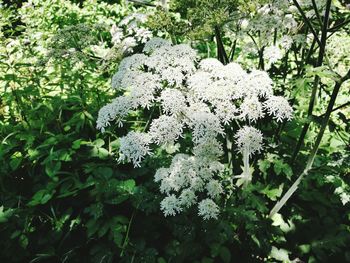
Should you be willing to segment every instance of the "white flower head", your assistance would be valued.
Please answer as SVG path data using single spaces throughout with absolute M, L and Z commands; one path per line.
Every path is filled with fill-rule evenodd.
M 164 113 L 168 114 L 175 115 L 182 112 L 186 107 L 186 99 L 182 92 L 176 89 L 166 89 L 164 90 L 163 90 L 159 99 L 161 103 L 162 109 Z
M 166 82 L 168 86 L 172 86 L 181 87 L 184 80 L 185 76 L 179 68 L 173 67 L 169 67 L 165 68 L 161 71 L 160 76 L 161 80 L 166 81 Z
M 161 209 L 163 212 L 165 216 L 173 216 L 182 211 L 182 208 L 181 208 L 179 199 L 173 194 L 164 198 L 161 202 Z
M 211 73 L 220 69 L 223 69 L 224 66 L 223 65 L 220 61 L 214 58 L 208 58 L 201 60 L 198 66 L 200 70 Z
M 144 108 L 149 108 L 155 100 L 155 92 L 162 87 L 158 80 L 156 75 L 148 72 L 144 72 L 136 73 L 136 71 L 132 78 L 128 78 L 127 81 L 121 84 L 130 92 L 130 97 L 132 98 L 132 102 L 134 107 L 138 107 L 140 106 Z
M 156 174 L 154 176 L 154 180 L 155 182 L 159 182 L 163 180 L 164 179 L 169 176 L 169 168 L 159 168 L 158 170 L 157 168 Z
M 245 118 L 249 120 L 250 121 L 256 121 L 259 119 L 264 117 L 263 106 L 260 102 L 257 97 L 253 96 L 254 97 L 249 97 L 245 98 L 239 109 L 241 113 L 241 118 Z
M 226 100 L 216 105 L 214 111 L 216 115 L 216 116 L 220 118 L 221 122 L 227 125 L 233 120 L 237 117 L 237 113 L 239 113 L 239 111 L 236 107 L 231 101 L 227 100 Z
M 274 63 L 281 59 L 283 55 L 282 56 L 282 51 L 280 50 L 278 46 L 269 46 L 264 49 L 264 56 L 263 54 L 264 59 L 268 61 L 270 63 Z
M 244 86 L 243 87 L 242 89 L 245 96 L 250 96 L 267 97 L 272 95 L 273 93 L 272 85 L 273 83 L 267 72 L 258 70 L 252 70 L 254 71 L 250 72 L 246 80 L 241 82 L 240 84 Z
M 192 129 L 192 140 L 196 143 L 204 142 L 208 139 L 210 139 L 214 138 L 219 134 L 223 134 L 223 128 L 222 128 L 220 123 L 220 119 L 212 113 L 208 112 L 196 112 L 190 115 L 190 123 L 189 125 Z
M 219 208 L 215 202 L 211 199 L 208 198 L 201 201 L 198 206 L 199 211 L 198 214 L 203 217 L 204 220 L 213 219 L 217 219 L 218 217 L 219 212 Z
M 113 24 L 111 28 L 110 33 L 112 37 L 112 43 L 117 44 L 121 43 L 122 39 L 123 39 L 124 35 L 122 28 L 118 27 L 114 24 Z
M 150 54 L 161 47 L 165 46 L 170 47 L 171 45 L 171 43 L 163 38 L 156 37 L 151 39 L 145 44 L 143 51 L 145 53 L 146 53 Z
M 116 98 L 112 101 L 112 102 L 104 106 L 99 110 L 96 127 L 102 131 L 103 132 L 104 132 L 106 127 L 110 125 L 110 121 L 117 120 L 117 123 L 119 127 L 121 127 L 123 118 L 127 116 L 129 112 L 132 108 L 131 101 L 129 97 L 121 96 Z
M 125 136 L 121 138 L 120 139 L 120 148 L 119 150 L 120 156 L 119 160 L 122 160 L 127 159 L 128 161 L 132 161 L 134 165 L 134 167 L 140 167 L 140 164 L 142 160 L 146 155 L 150 155 L 151 153 L 149 146 L 150 142 L 151 144 L 151 139 L 149 135 L 144 133 L 137 132 L 131 131 Z
M 219 181 L 215 180 L 211 180 L 207 183 L 206 188 L 207 192 L 208 190 L 208 194 L 211 198 L 215 198 L 219 196 L 223 191 L 222 186 Z
M 152 36 L 152 32 L 149 30 L 143 27 L 139 27 L 141 28 L 136 28 L 134 31 L 134 36 L 136 40 L 137 41 L 141 43 L 146 43 Z
M 188 208 L 194 204 L 195 204 L 197 200 L 197 196 L 196 196 L 194 191 L 193 190 L 188 188 L 189 189 L 184 189 L 181 193 L 179 198 L 180 200 L 181 205 L 187 208 Z
M 281 47 L 286 50 L 289 50 L 291 48 L 293 41 L 293 40 L 290 36 L 286 35 L 284 35 L 278 42 L 280 47 Z
M 238 150 L 242 153 L 247 150 L 249 156 L 250 155 L 256 153 L 254 152 L 259 152 L 262 148 L 263 135 L 262 134 L 259 130 L 253 127 L 249 126 L 244 126 L 240 129 L 239 129 L 235 135 L 236 143 L 238 147 Z
M 218 140 L 214 139 L 210 139 L 205 142 L 195 145 L 193 149 L 193 152 L 196 157 L 200 159 L 213 161 L 217 160 L 223 155 L 223 151 L 221 143 Z
M 286 119 L 287 120 L 291 120 L 293 115 L 293 110 L 286 99 L 284 97 L 278 96 L 271 96 L 264 102 L 263 107 L 263 108 L 267 110 L 268 114 L 270 115 L 279 122 Z
M 210 73 L 202 71 L 198 71 L 190 76 L 189 77 L 187 81 L 188 85 L 188 86 L 192 95 L 196 100 L 200 100 L 203 99 L 206 89 L 212 85 L 213 81 L 211 77 Z
M 121 45 L 121 49 L 124 53 L 128 53 L 132 52 L 134 47 L 137 46 L 137 43 L 135 38 L 133 37 L 127 37 L 123 39 L 120 44 Z
M 183 127 L 182 123 L 177 120 L 174 116 L 161 115 L 159 118 L 152 121 L 149 132 L 148 133 L 154 142 L 159 145 L 164 144 L 173 144 L 181 135 L 183 131 Z

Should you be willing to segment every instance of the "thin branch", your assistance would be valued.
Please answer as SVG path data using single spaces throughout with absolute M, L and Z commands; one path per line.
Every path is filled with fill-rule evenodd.
M 332 112 L 333 112 L 346 107 L 350 105 L 350 101 L 348 102 L 343 104 L 333 109 Z M 325 113 L 320 116 L 320 117 L 324 117 L 325 115 Z
M 333 108 L 341 86 L 344 82 L 350 78 L 350 69 L 347 74 L 338 82 L 335 84 L 330 101 L 329 100 L 328 106 L 323 119 L 321 127 L 312 150 L 309 156 L 306 166 L 304 170 L 293 184 L 281 199 L 282 200 L 278 201 L 271 211 L 269 217 L 273 217 L 285 204 L 297 189 L 300 183 L 304 176 L 308 174 L 312 167 L 318 150 L 322 139 L 330 118 L 331 113 L 333 112 Z
M 233 43 L 232 47 L 229 54 L 229 61 L 232 61 L 234 57 L 237 43 L 237 39 L 235 39 Z
M 148 6 L 155 7 L 157 6 L 153 4 L 145 1 L 139 0 L 128 0 L 126 1 L 131 2 L 138 5 L 143 5 Z
M 327 31 L 328 27 L 331 4 L 331 0 L 327 0 L 326 8 L 323 23 L 321 35 L 321 41 L 319 47 L 319 53 L 317 61 L 315 67 L 318 67 L 322 65 L 325 53 L 325 50 L 327 38 Z M 311 96 L 308 109 L 308 118 L 309 120 L 312 116 L 313 110 L 315 104 L 317 91 L 319 86 L 320 78 L 317 74 L 314 79 Z M 305 137 L 310 126 L 310 122 L 308 122 L 304 124 L 304 125 L 296 146 L 292 156 L 292 162 L 293 164 L 300 150 L 303 143 Z M 296 3 L 296 0 L 292 0 L 295 1 Z
M 230 63 L 229 62 L 229 60 L 223 44 L 219 28 L 217 27 L 219 26 L 215 26 L 214 31 L 215 29 L 215 35 L 217 44 L 218 54 L 218 59 L 224 64 Z
M 312 0 L 312 5 L 315 12 L 317 18 L 320 24 L 321 26 L 322 24 L 322 20 L 318 11 L 318 10 L 315 0 Z
M 346 20 L 343 22 L 328 29 L 329 32 L 331 32 L 335 31 L 340 28 L 350 23 L 350 19 L 348 20 Z
M 293 0 L 294 3 L 302 17 L 304 21 L 309 28 L 311 32 L 314 36 L 319 46 L 321 46 L 321 42 L 318 37 L 318 36 L 309 20 L 306 16 L 304 12 L 297 1 L 298 0 Z

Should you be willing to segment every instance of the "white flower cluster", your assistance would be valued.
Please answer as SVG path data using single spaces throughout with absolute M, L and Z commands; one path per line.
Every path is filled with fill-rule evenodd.
M 224 166 L 217 160 L 222 154 L 221 144 L 217 141 L 213 140 L 196 146 L 193 151 L 194 155 L 180 154 L 175 155 L 169 168 L 162 168 L 158 169 L 155 175 L 155 182 L 160 182 L 160 191 L 167 195 L 161 203 L 161 209 L 165 216 L 174 215 L 194 205 L 198 202 L 198 214 L 205 219 L 217 218 L 219 211 L 218 205 L 214 202 L 223 192 L 223 188 L 221 184 L 215 177 L 224 171 Z M 199 200 L 199 196 L 206 195 L 205 199 Z
M 145 128 L 145 132 L 130 132 L 120 139 L 120 160 L 127 160 L 133 162 L 134 166 L 139 166 L 145 156 L 151 154 L 151 145 L 172 145 L 186 134 L 192 134 L 192 155 L 182 154 L 176 154 L 169 168 L 160 168 L 155 175 L 155 181 L 160 183 L 160 191 L 168 196 L 161 202 L 161 208 L 165 215 L 174 215 L 193 205 L 198 203 L 199 215 L 206 219 L 217 217 L 219 210 L 214 201 L 224 192 L 218 177 L 225 170 L 219 160 L 223 153 L 220 139 L 225 133 L 225 125 L 229 125 L 233 120 L 253 123 L 268 115 L 279 121 L 292 118 L 292 109 L 285 98 L 273 95 L 272 82 L 267 73 L 263 71 L 254 70 L 248 73 L 239 64 L 233 63 L 224 65 L 214 58 L 204 59 L 198 63 L 196 52 L 188 45 L 174 45 L 163 39 L 155 38 L 146 43 L 143 53 L 130 56 L 121 61 L 118 72 L 113 76 L 112 86 L 123 94 L 100 110 L 96 126 L 103 131 L 115 119 L 120 126 L 130 111 L 147 108 L 160 109 L 155 117 L 150 120 L 150 125 Z M 238 133 L 236 137 L 237 143 L 240 149 L 249 149 L 249 154 L 241 153 L 248 158 L 244 166 L 249 169 L 249 156 L 255 152 L 261 150 L 262 134 L 257 129 L 255 133 L 245 132 Z M 246 127 L 250 131 L 254 131 L 254 127 Z
M 255 128 L 249 126 L 245 126 L 238 130 L 239 131 L 235 134 L 236 142 L 236 143 L 240 152 L 242 153 L 247 150 L 248 155 L 250 155 L 256 152 L 260 152 L 262 148 L 262 143 L 263 137 L 261 132 Z
M 233 38 L 240 41 L 246 52 L 254 54 L 258 56 L 258 51 L 263 49 L 263 56 L 267 68 L 281 59 L 284 55 L 286 50 L 289 50 L 293 42 L 293 36 L 297 33 L 298 25 L 294 18 L 297 11 L 295 11 L 292 1 L 284 0 L 275 0 L 257 7 L 256 12 L 250 13 L 239 13 L 234 21 L 234 25 L 228 24 L 227 29 L 228 33 Z M 239 26 L 237 31 L 232 31 L 233 28 L 237 28 L 237 22 Z
M 146 28 L 147 15 L 140 13 L 134 13 L 127 16 L 119 22 L 118 27 L 115 23 L 112 27 L 110 31 L 112 38 L 112 43 L 119 49 L 124 53 L 131 53 L 137 45 L 146 43 L 148 40 L 152 38 L 152 32 Z
M 244 126 L 240 129 L 239 129 L 235 135 L 236 143 L 238 147 L 239 152 L 243 155 L 243 170 L 241 175 L 235 176 L 235 178 L 240 178 L 237 182 L 238 186 L 242 185 L 246 186 L 252 179 L 252 175 L 253 171 L 249 164 L 249 159 L 252 154 L 259 152 L 262 148 L 263 135 L 259 130 L 253 127 L 248 126 Z

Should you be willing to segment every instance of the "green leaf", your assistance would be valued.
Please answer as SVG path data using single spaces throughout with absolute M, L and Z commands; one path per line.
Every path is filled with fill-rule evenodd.
M 288 255 L 290 252 L 284 249 L 279 249 L 274 246 L 273 246 L 269 256 L 275 259 L 282 262 L 291 262 Z
M 276 201 L 278 197 L 280 197 L 282 193 L 283 189 L 283 184 L 282 184 L 278 187 L 280 188 L 273 188 L 271 189 L 269 185 L 265 188 L 259 192 L 266 195 L 267 197 L 273 201 Z
M 29 243 L 29 241 L 26 235 L 22 234 L 19 239 L 20 244 L 23 248 L 27 248 L 27 247 Z
M 133 193 L 136 185 L 135 181 L 132 179 L 128 179 L 130 180 L 122 181 L 120 187 L 120 188 L 125 191 L 129 193 Z
M 100 139 L 98 139 L 94 141 L 93 144 L 95 146 L 99 148 L 103 146 L 105 144 L 104 140 Z
M 0 206 L 0 223 L 4 223 L 8 221 L 8 220 L 13 214 L 15 210 L 14 209 L 10 209 L 10 208 L 6 210 L 4 210 L 4 206 Z
M 61 163 L 60 161 L 54 162 L 56 161 L 51 161 L 47 162 L 45 166 L 45 170 L 46 174 L 50 177 L 54 177 L 61 168 Z
M 48 202 L 52 198 L 54 193 L 55 193 L 55 190 L 51 191 L 53 192 L 48 192 L 48 190 L 44 189 L 42 189 L 35 193 L 31 200 L 28 204 L 28 206 L 35 206 L 40 204 L 44 204 Z
M 220 252 L 220 257 L 224 263 L 230 263 L 231 261 L 231 254 L 229 250 L 225 247 L 221 247 Z
M 87 233 L 88 237 L 90 237 L 95 234 L 98 230 L 100 226 L 96 220 L 92 219 L 90 219 L 86 224 L 87 229 Z
M 10 162 L 10 167 L 13 169 L 11 170 L 16 170 L 20 165 L 23 159 L 22 153 L 17 151 L 13 154 L 12 154 Z
M 322 78 L 327 78 L 331 79 L 335 81 L 339 81 L 340 80 L 340 76 L 335 72 L 331 70 L 326 66 L 321 66 L 319 67 L 312 67 L 308 68 L 306 72 L 306 76 L 313 76 L 317 75 Z

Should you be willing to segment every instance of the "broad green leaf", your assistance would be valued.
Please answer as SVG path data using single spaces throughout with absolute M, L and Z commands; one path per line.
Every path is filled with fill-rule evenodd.
M 0 223 L 4 223 L 8 221 L 8 220 L 13 214 L 15 210 L 14 209 L 10 209 L 10 208 L 6 210 L 4 210 L 4 206 L 0 206 Z

